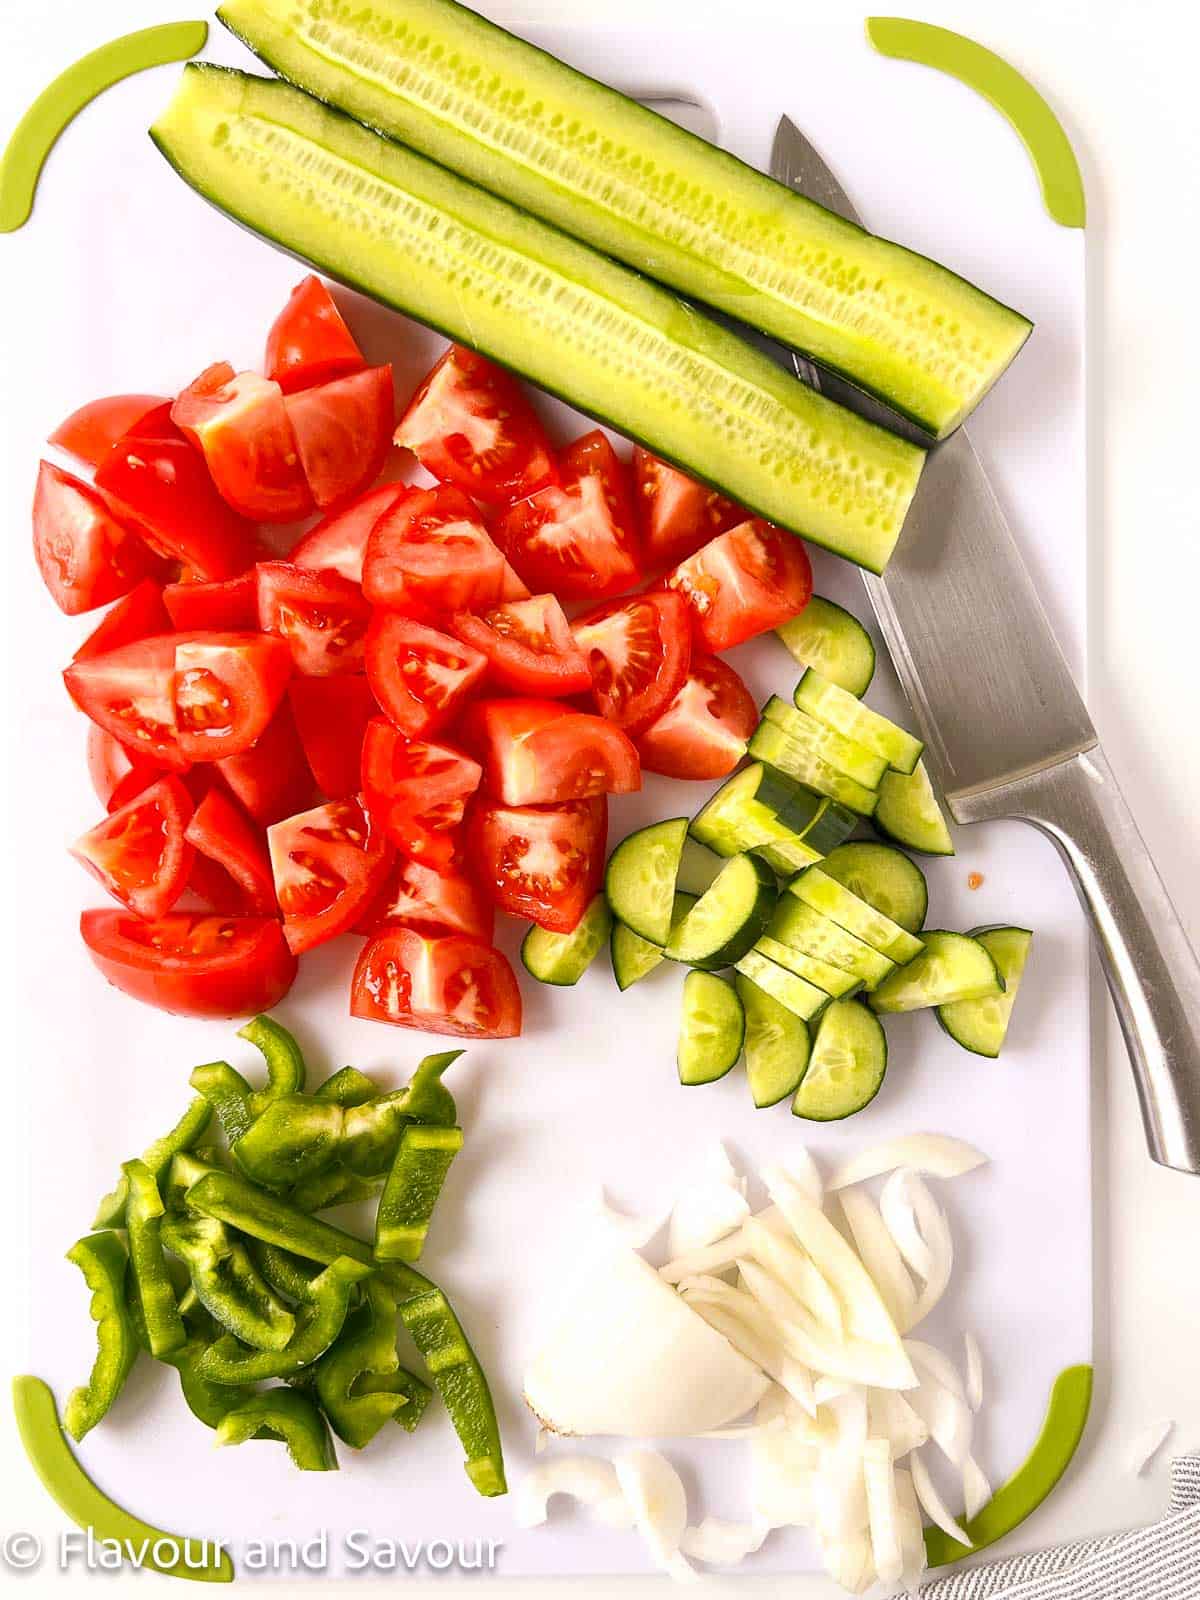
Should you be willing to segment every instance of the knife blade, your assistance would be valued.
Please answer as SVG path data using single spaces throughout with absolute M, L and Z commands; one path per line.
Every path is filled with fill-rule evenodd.
M 1200 965 L 1117 785 L 988 476 L 963 427 L 932 450 L 895 552 L 883 577 L 862 574 L 871 605 L 926 742 L 927 761 L 956 821 L 964 823 L 1003 817 L 1025 819 L 1050 837 L 1066 863 L 1087 911 L 1133 1066 L 1150 1154 L 1161 1164 L 1200 1174 Z M 862 220 L 828 164 L 790 119 L 783 116 L 775 133 L 770 175 L 857 225 Z M 793 354 L 796 375 L 860 413 L 869 397 Z M 895 427 L 885 408 L 871 400 L 871 419 Z

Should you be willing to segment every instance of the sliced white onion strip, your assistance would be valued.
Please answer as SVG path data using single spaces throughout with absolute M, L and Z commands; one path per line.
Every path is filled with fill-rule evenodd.
M 909 1460 L 913 1485 L 920 1503 L 933 1522 L 952 1538 L 969 1548 L 973 1548 L 972 1542 L 960 1524 L 954 1519 L 932 1479 L 920 1452 L 914 1452 Z
M 862 1453 L 867 1442 L 868 1412 L 866 1394 L 858 1389 L 829 1404 L 836 1427 L 835 1439 L 822 1454 L 814 1487 L 814 1505 L 817 1527 L 823 1541 L 839 1542 L 854 1538 L 866 1528 L 868 1518 Z
M 762 1309 L 748 1294 L 718 1280 L 686 1280 L 681 1289 L 688 1304 L 750 1361 L 757 1365 L 797 1400 L 811 1416 L 816 1410 L 812 1379 L 806 1368 L 787 1353 Z
M 687 1278 L 724 1272 L 736 1264 L 738 1257 L 747 1253 L 749 1246 L 741 1228 L 706 1248 L 689 1252 L 668 1262 L 658 1270 L 661 1278 L 668 1284 L 677 1284 Z
M 986 1475 L 973 1456 L 968 1456 L 963 1466 L 962 1473 L 964 1500 L 965 1521 L 970 1522 L 992 1498 L 991 1485 Z
M 843 1308 L 835 1291 L 808 1255 L 774 1229 L 750 1217 L 742 1230 L 755 1260 L 775 1277 L 816 1319 L 839 1338 L 844 1330 Z
M 875 1575 L 869 1536 L 865 1530 L 854 1537 L 840 1541 L 825 1541 L 822 1546 L 822 1554 L 829 1576 L 850 1594 L 862 1594 L 874 1584 Z
M 955 1468 L 962 1471 L 970 1454 L 973 1438 L 973 1417 L 964 1399 L 926 1374 L 919 1389 L 907 1393 L 906 1399 L 928 1430 L 930 1437 Z
M 929 1276 L 933 1266 L 932 1251 L 920 1233 L 909 1189 L 909 1170 L 904 1168 L 894 1172 L 883 1187 L 880 1200 L 880 1209 L 883 1220 L 895 1244 L 909 1267 L 923 1279 Z
M 670 1462 L 659 1452 L 643 1449 L 628 1452 L 616 1459 L 615 1476 L 631 1511 L 634 1523 L 645 1540 L 656 1563 L 664 1568 L 679 1551 L 681 1538 L 687 1525 L 687 1503 L 684 1485 Z
M 699 1524 L 686 1529 L 681 1541 L 681 1549 L 686 1556 L 708 1565 L 727 1566 L 735 1565 L 760 1548 L 770 1530 L 764 1521 L 747 1524 L 734 1523 L 710 1516 Z
M 617 1473 L 611 1462 L 596 1457 L 575 1455 L 559 1457 L 535 1466 L 516 1487 L 513 1499 L 513 1515 L 518 1527 L 532 1528 L 546 1523 L 550 1497 L 560 1494 L 568 1496 L 590 1508 L 599 1520 L 614 1528 L 631 1528 L 633 1517 L 619 1484 Z
M 953 1243 L 946 1214 L 920 1176 L 908 1169 L 899 1169 L 885 1184 L 880 1204 L 883 1220 L 905 1260 L 924 1281 L 912 1313 L 912 1326 L 917 1326 L 939 1302 L 948 1284 L 953 1265 Z
M 933 1134 L 919 1134 L 892 1139 L 868 1149 L 842 1163 L 827 1183 L 829 1191 L 836 1191 L 904 1167 L 938 1178 L 947 1179 L 962 1175 L 989 1161 L 985 1154 L 964 1141 L 949 1136 Z
M 978 1341 L 973 1333 L 968 1331 L 963 1334 L 966 1368 L 966 1396 L 972 1411 L 977 1413 L 982 1407 L 984 1390 L 982 1355 Z
M 915 1595 L 927 1566 L 927 1554 L 924 1539 L 923 1521 L 911 1474 L 905 1469 L 898 1468 L 893 1472 L 903 1557 L 903 1569 L 900 1580 L 902 1586 L 908 1594 Z
M 671 1258 L 677 1258 L 707 1248 L 739 1227 L 749 1214 L 749 1204 L 738 1189 L 717 1178 L 690 1185 L 680 1196 L 671 1214 L 668 1248 Z
M 539 1455 L 543 1454 L 547 1447 L 550 1436 L 547 1430 L 539 1426 L 535 1434 L 534 1449 L 534 1454 Z
M 966 1402 L 967 1396 L 963 1381 L 953 1362 L 942 1352 L 928 1342 L 912 1339 L 906 1339 L 903 1345 L 919 1374 L 926 1374 L 962 1401 Z
M 850 1188 L 841 1192 L 838 1197 L 860 1258 L 876 1286 L 898 1331 L 903 1334 L 911 1327 L 917 1299 L 917 1293 L 901 1253 L 871 1197 L 862 1189 Z
M 634 1250 L 639 1250 L 645 1247 L 663 1225 L 664 1215 L 641 1215 L 625 1213 L 612 1205 L 602 1190 L 597 1199 L 597 1213 L 604 1229 L 611 1238 Z
M 869 1430 L 872 1436 L 886 1438 L 890 1443 L 894 1459 L 901 1459 L 914 1449 L 919 1449 L 929 1441 L 929 1430 L 904 1395 L 888 1390 L 872 1389 L 869 1394 Z
M 789 1167 L 790 1174 L 800 1188 L 813 1205 L 823 1207 L 825 1198 L 825 1186 L 821 1174 L 813 1157 L 806 1147 L 800 1147 L 798 1153 L 790 1158 Z
M 898 1504 L 894 1477 L 891 1447 L 886 1439 L 867 1439 L 862 1452 L 863 1468 L 873 1559 L 879 1581 L 890 1585 L 898 1582 L 902 1576 L 904 1564 Z

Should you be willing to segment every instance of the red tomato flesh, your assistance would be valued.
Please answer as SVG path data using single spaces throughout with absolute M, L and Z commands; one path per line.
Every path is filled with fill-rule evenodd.
M 806 550 L 798 537 L 754 518 L 717 537 L 677 567 L 665 580 L 668 587 L 680 593 L 690 606 L 696 640 L 709 652 L 721 652 L 771 629 L 801 613 L 812 594 L 812 573 Z
M 307 761 L 318 788 L 328 800 L 357 794 L 361 786 L 361 750 L 367 724 L 378 712 L 378 705 L 364 676 L 343 676 L 327 678 L 293 677 L 287 695 Z
M 291 951 L 298 955 L 351 928 L 381 888 L 391 862 L 392 850 L 383 834 L 355 797 L 331 802 L 273 825 L 267 834 L 276 898 L 284 919 L 284 933 Z
M 637 528 L 632 477 L 629 466 L 620 459 L 607 435 L 599 428 L 572 441 L 560 455 L 561 480 L 564 486 L 574 486 L 589 475 L 598 478 L 615 525 L 625 536 L 631 548 L 637 547 Z
M 424 467 L 442 483 L 456 485 L 487 505 L 508 505 L 557 480 L 555 463 L 546 436 L 526 396 L 511 375 L 467 348 L 453 344 L 425 378 L 396 430 L 395 443 L 412 450 Z
M 677 563 L 726 530 L 746 520 L 747 514 L 742 508 L 640 447 L 635 447 L 633 461 L 643 556 L 648 571 Z
M 568 709 L 558 702 L 524 699 L 482 701 L 471 710 L 468 735 L 480 751 L 488 789 L 510 806 L 553 805 L 603 794 L 633 792 L 641 787 L 640 765 L 634 745 L 623 732 L 601 717 Z
M 280 385 L 252 372 L 235 373 L 227 362 L 208 367 L 173 403 L 171 419 L 203 456 L 216 487 L 227 503 L 243 516 L 262 523 L 292 522 L 310 514 L 314 503 L 300 461 L 296 440 L 289 422 Z
M 548 594 L 500 605 L 481 614 L 458 613 L 449 620 L 456 637 L 487 657 L 489 679 L 498 687 L 526 695 L 558 697 L 584 692 L 591 687 L 592 677 L 585 654 L 577 644 L 557 598 Z
M 158 762 L 130 751 L 108 731 L 93 723 L 89 726 L 86 751 L 89 776 L 98 799 L 109 810 L 116 810 L 166 774 L 164 768 Z
M 639 579 L 638 559 L 631 534 L 615 522 L 603 479 L 593 471 L 568 487 L 551 485 L 512 506 L 499 520 L 494 530 L 497 542 L 524 582 L 536 591 L 552 591 L 562 600 L 596 600 L 631 588 Z
M 662 713 L 685 683 L 691 654 L 690 611 L 681 597 L 669 591 L 647 594 L 607 605 L 572 624 L 573 637 L 589 664 L 592 697 L 600 714 L 632 735 L 650 725 Z
M 473 804 L 468 824 L 468 849 L 482 883 L 499 909 L 555 932 L 572 932 L 601 886 L 606 855 L 607 800 L 602 796 L 559 806 L 511 807 L 481 798 Z
M 176 902 L 187 885 L 193 850 L 184 833 L 192 814 L 192 799 L 178 776 L 163 777 L 82 836 L 71 848 L 71 854 L 97 879 L 112 896 L 140 917 L 152 919 L 164 915 Z
M 284 396 L 285 409 L 294 434 L 304 475 L 317 506 L 323 509 L 343 503 L 367 488 L 379 474 L 389 453 L 394 422 L 394 397 L 390 365 L 365 370 Z
M 263 833 L 222 789 L 212 786 L 199 804 L 187 825 L 186 839 L 194 849 L 223 868 L 237 887 L 244 910 L 247 914 L 270 916 L 278 914 L 271 865 Z
M 421 863 L 399 857 L 395 862 L 379 895 L 356 925 L 355 931 L 370 935 L 389 923 L 402 923 L 441 933 L 456 933 L 488 943 L 493 939 L 494 910 L 479 887 L 466 872 L 452 867 L 442 873 Z
M 385 718 L 374 718 L 368 725 L 362 746 L 362 788 L 368 811 L 404 856 L 441 870 L 452 863 L 457 849 L 456 832 L 463 820 L 467 801 L 479 787 L 482 775 L 480 765 L 454 748 L 404 736 Z
M 715 779 L 730 775 L 746 752 L 746 746 L 758 723 L 758 706 L 735 670 L 714 656 L 694 655 L 687 679 L 665 711 L 636 740 L 643 770 L 678 779 Z
M 182 753 L 176 731 L 174 692 L 176 636 L 161 634 L 73 664 L 64 671 L 64 682 L 75 703 L 93 721 L 137 755 L 172 770 L 183 770 L 190 760 Z
M 92 960 L 109 983 L 138 1000 L 175 1014 L 214 1018 L 251 1015 L 270 1010 L 284 997 L 294 980 L 298 963 L 288 948 L 277 920 L 175 912 L 149 922 L 121 910 L 88 910 L 81 915 L 81 933 Z
M 365 549 L 370 532 L 383 515 L 394 508 L 410 491 L 404 483 L 387 483 L 367 492 L 342 510 L 326 517 L 294 546 L 289 558 L 294 565 L 310 570 L 332 571 L 357 584 L 362 584 Z
M 288 643 L 296 672 L 309 677 L 359 673 L 363 671 L 364 643 L 371 611 L 358 586 L 333 571 L 315 573 L 283 561 L 259 563 L 257 570 L 258 626 Z
M 265 356 L 266 374 L 288 393 L 355 372 L 366 366 L 362 354 L 325 284 L 316 275 L 309 275 L 292 291 L 288 301 L 269 331 Z
M 165 606 L 163 592 L 153 580 L 145 579 L 112 607 L 98 625 L 73 654 L 73 661 L 86 660 L 149 637 L 168 632 L 173 624 Z
M 411 489 L 375 523 L 368 538 L 363 566 L 363 590 L 369 600 L 376 605 L 421 614 L 479 609 L 499 602 L 505 578 L 505 558 L 486 531 L 477 508 L 455 487 L 439 486 L 433 489 Z
M 182 636 L 175 642 L 174 667 L 175 717 L 179 749 L 187 761 L 214 761 L 247 751 L 264 733 L 284 695 L 292 669 L 292 654 L 284 641 L 261 633 L 231 632 Z
M 249 631 L 258 628 L 258 590 L 256 570 L 252 569 L 234 578 L 218 582 L 181 582 L 168 585 L 162 593 L 171 624 L 179 631 Z
M 380 932 L 367 943 L 359 958 L 352 981 L 350 1014 L 362 1018 L 449 1036 L 482 1039 L 517 1037 L 521 1029 L 521 995 L 510 965 L 500 952 L 481 942 L 456 935 L 430 938 L 412 929 L 397 926 Z
M 171 403 L 166 397 L 141 394 L 122 394 L 97 399 L 87 403 L 68 416 L 50 436 L 48 442 L 57 446 L 87 466 L 98 467 L 112 446 L 148 413 Z
M 245 752 L 220 760 L 215 767 L 221 778 L 255 821 L 265 828 L 309 807 L 315 798 L 313 780 L 289 705 L 283 703 L 257 742 Z
M 69 616 L 87 612 L 127 594 L 155 569 L 155 561 L 129 520 L 102 493 L 45 460 L 40 464 L 33 505 L 33 550 L 39 572 L 56 605 Z
M 485 674 L 488 658 L 467 643 L 399 613 L 376 611 L 367 633 L 365 662 L 368 681 L 378 704 L 399 730 L 412 737 L 423 736 L 445 726 Z

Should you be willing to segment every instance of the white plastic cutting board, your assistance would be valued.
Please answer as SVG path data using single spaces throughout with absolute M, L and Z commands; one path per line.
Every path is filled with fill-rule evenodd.
M 755 1113 L 740 1072 L 705 1090 L 680 1090 L 673 1065 L 680 972 L 663 970 L 622 997 L 601 959 L 574 992 L 524 984 L 527 1023 L 521 1040 L 471 1048 L 453 1076 L 468 1139 L 439 1210 L 424 1266 L 450 1290 L 495 1385 L 513 1482 L 531 1465 L 534 1429 L 519 1400 L 519 1376 L 536 1334 L 536 1309 L 577 1244 L 576 1217 L 602 1184 L 628 1209 L 661 1209 L 715 1137 L 751 1167 L 787 1158 L 803 1140 L 826 1162 L 893 1133 L 950 1131 L 984 1146 L 993 1165 L 945 1189 L 960 1255 L 951 1293 L 926 1333 L 961 1361 L 956 1330 L 974 1329 L 986 1355 L 987 1397 L 978 1454 L 995 1482 L 1014 1470 L 1033 1443 L 1055 1375 L 1092 1354 L 1086 927 L 1050 844 L 1018 824 L 958 831 L 956 858 L 929 864 L 932 926 L 1015 921 L 1036 929 L 1034 951 L 1002 1062 L 966 1056 L 924 1014 L 890 1021 L 891 1065 L 881 1096 L 862 1117 L 812 1132 L 781 1108 Z M 254 365 L 268 324 L 299 274 L 296 265 L 221 219 L 172 177 L 143 132 L 171 91 L 176 67 L 130 80 L 85 112 L 48 162 L 32 224 L 0 245 L 10 308 L 6 370 L 23 374 L 5 406 L 7 581 L 14 749 L 35 759 L 36 781 L 13 790 L 9 894 L 24 909 L 16 989 L 25 1005 L 8 1023 L 11 1082 L 27 1084 L 34 1211 L 28 1362 L 61 1396 L 86 1373 L 93 1349 L 83 1287 L 61 1253 L 86 1227 L 118 1164 L 176 1119 L 192 1064 L 222 1056 L 250 1072 L 255 1058 L 227 1025 L 182 1021 L 135 1005 L 101 983 L 77 942 L 75 918 L 97 895 L 63 847 L 96 818 L 84 768 L 85 723 L 68 705 L 57 676 L 88 623 L 62 620 L 42 592 L 27 551 L 26 510 L 43 434 L 84 398 L 123 389 L 176 390 L 213 359 Z M 736 24 L 659 32 L 650 18 L 608 29 L 529 27 L 530 35 L 593 73 L 639 93 L 682 94 L 716 114 L 722 143 L 751 162 L 766 163 L 776 118 L 786 111 L 828 157 L 871 226 L 945 262 L 1033 316 L 1038 330 L 971 425 L 1075 669 L 1082 671 L 1085 621 L 1084 300 L 1082 236 L 1050 221 L 1017 138 L 985 102 L 949 78 L 875 56 L 858 27 L 797 22 L 786 38 L 739 6 Z M 263 1445 L 221 1453 L 183 1407 L 173 1372 L 141 1362 L 117 1410 L 81 1450 L 87 1468 L 125 1504 L 159 1525 L 232 1541 L 330 1531 L 333 1571 L 348 1529 L 405 1537 L 502 1541 L 496 1569 L 507 1575 L 645 1571 L 640 1542 L 561 1513 L 540 1533 L 517 1533 L 505 1502 L 482 1502 L 469 1487 L 447 1418 L 435 1411 L 414 1439 L 395 1432 L 334 1476 L 296 1475 L 279 1449 Z M 348 1019 L 345 989 L 358 942 L 347 938 L 310 956 L 279 1014 L 307 1045 L 314 1079 L 348 1061 L 398 1082 L 434 1041 Z M 713 1442 L 668 1448 L 687 1478 L 693 1514 L 748 1515 L 742 1446 Z M 373 360 L 393 360 L 406 395 L 441 342 L 377 308 L 350 299 L 351 318 Z M 698 807 L 708 789 L 649 778 L 642 796 L 613 805 L 613 834 Z M 797 671 L 770 636 L 733 655 L 757 695 L 790 691 Z M 803 1571 L 817 1564 L 804 1533 L 776 1533 L 745 1571 Z M 854 570 L 814 552 L 818 591 L 868 613 Z M 869 696 L 885 712 L 903 712 L 885 661 Z M 243 52 L 216 27 L 208 56 L 237 64 Z M 545 407 L 562 437 L 581 427 L 556 404 Z M 500 937 L 515 960 L 520 928 L 509 924 Z

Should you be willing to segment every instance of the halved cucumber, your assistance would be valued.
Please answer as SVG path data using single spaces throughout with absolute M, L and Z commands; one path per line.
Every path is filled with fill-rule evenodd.
M 764 933 L 753 947 L 754 951 L 810 982 L 832 998 L 841 998 L 853 993 L 862 986 L 863 981 L 844 969 L 794 948 Z
M 599 893 L 592 901 L 574 930 L 565 934 L 552 932 L 535 925 L 530 928 L 521 945 L 521 958 L 526 969 L 537 981 L 557 986 L 572 986 L 579 980 L 609 936 L 613 921 L 605 896 Z
M 735 964 L 763 932 L 777 898 L 776 882 L 769 868 L 754 856 L 745 854 L 729 859 L 713 883 L 671 932 L 664 951 L 669 959 L 714 971 Z
M 613 918 L 610 939 L 610 954 L 613 973 L 618 987 L 622 992 L 660 966 L 666 958 L 662 947 L 645 940 L 619 920 Z M 674 898 L 673 925 L 695 904 L 696 896 L 677 891 Z
M 742 1003 L 732 984 L 708 972 L 694 971 L 688 974 L 683 987 L 682 1018 L 677 1057 L 678 1074 L 681 1084 L 692 1086 L 714 1082 L 730 1071 L 741 1055 L 745 1029 L 745 1019 Z
M 800 615 L 777 627 L 775 633 L 794 658 L 802 665 L 816 669 L 822 676 L 859 698 L 869 686 L 875 671 L 876 655 L 873 641 L 859 620 L 838 604 L 814 594 Z
M 732 856 L 765 843 L 788 842 L 800 835 L 816 817 L 822 804 L 821 799 L 763 763 L 754 763 L 733 774 L 710 799 L 692 821 L 689 829 L 694 839 L 723 856 Z
M 898 969 L 871 993 L 869 1003 L 876 1012 L 897 1013 L 944 1005 L 957 1001 L 979 1000 L 1004 994 L 1005 983 L 997 963 L 990 952 L 978 939 L 956 932 L 933 930 L 923 934 L 924 947 L 916 957 Z
M 840 1000 L 833 1002 L 820 1019 L 807 1070 L 791 1103 L 793 1114 L 806 1120 L 823 1121 L 841 1120 L 863 1109 L 877 1094 L 885 1077 L 888 1055 L 886 1036 L 877 1018 L 858 1001 Z
M 804 673 L 794 693 L 794 701 L 797 707 L 884 759 L 888 765 L 903 773 L 912 773 L 924 749 L 921 741 L 810 668 Z
M 650 825 L 629 835 L 616 847 L 608 861 L 605 878 L 605 894 L 612 914 L 645 939 L 661 947 L 665 945 L 670 933 L 675 887 L 684 843 L 688 829 L 688 818 L 678 818 Z
M 841 968 L 871 989 L 896 969 L 895 962 L 824 915 L 790 894 L 783 894 L 768 926 L 767 934 L 792 948 Z
M 830 996 L 814 984 L 772 961 L 755 950 L 749 950 L 736 964 L 736 970 L 754 983 L 796 1016 L 808 1022 L 818 1015 L 830 1001 Z
M 948 856 L 955 853 L 950 833 L 923 762 L 919 762 L 911 775 L 889 770 L 880 783 L 878 804 L 871 820 L 879 831 L 896 842 L 921 853 Z
M 1001 373 L 1029 334 L 1031 323 L 944 267 L 863 230 L 463 7 L 444 0 L 303 0 L 223 0 L 219 17 L 275 70 L 314 94 L 620 260 L 671 283 L 690 300 L 704 301 L 837 369 L 908 414 L 936 437 L 953 430 Z
M 777 1104 L 795 1091 L 808 1063 L 811 1045 L 808 1024 L 739 971 L 735 977 L 735 987 L 743 1006 L 745 1021 L 744 1046 L 747 1078 L 755 1107 L 764 1108 Z
M 851 842 L 840 845 L 821 861 L 821 871 L 909 932 L 917 935 L 924 923 L 928 908 L 928 890 L 925 878 L 919 867 L 900 851 L 890 846 L 868 842 Z
M 828 797 L 862 816 L 871 816 L 877 803 L 878 793 L 840 772 L 813 749 L 790 742 L 780 727 L 768 722 L 760 722 L 748 745 L 748 752 L 752 758 L 767 762 L 795 780 Z
M 809 868 L 788 884 L 788 891 L 898 964 L 909 962 L 920 952 L 923 943 L 920 939 L 835 880 L 825 875 L 819 866 Z
M 1030 930 L 1012 926 L 992 926 L 974 929 L 970 936 L 977 940 L 994 960 L 1005 985 L 1004 993 L 979 999 L 946 1003 L 938 1007 L 936 1014 L 941 1027 L 962 1047 L 973 1053 L 992 1058 L 998 1057 L 1004 1044 L 1012 1012 L 1033 938 Z
M 837 770 L 869 789 L 875 789 L 889 767 L 884 759 L 842 735 L 778 696 L 772 696 L 763 709 L 763 719 L 776 725 L 791 743 L 810 749 Z
M 285 84 L 206 65 L 185 68 L 182 87 L 151 132 L 161 151 L 185 180 L 232 217 L 340 280 L 476 348 L 716 486 L 742 506 L 877 572 L 885 566 L 901 528 L 924 461 L 924 452 L 812 391 L 735 333 L 627 267 Z M 517 93 L 529 112 L 537 102 L 524 84 Z

